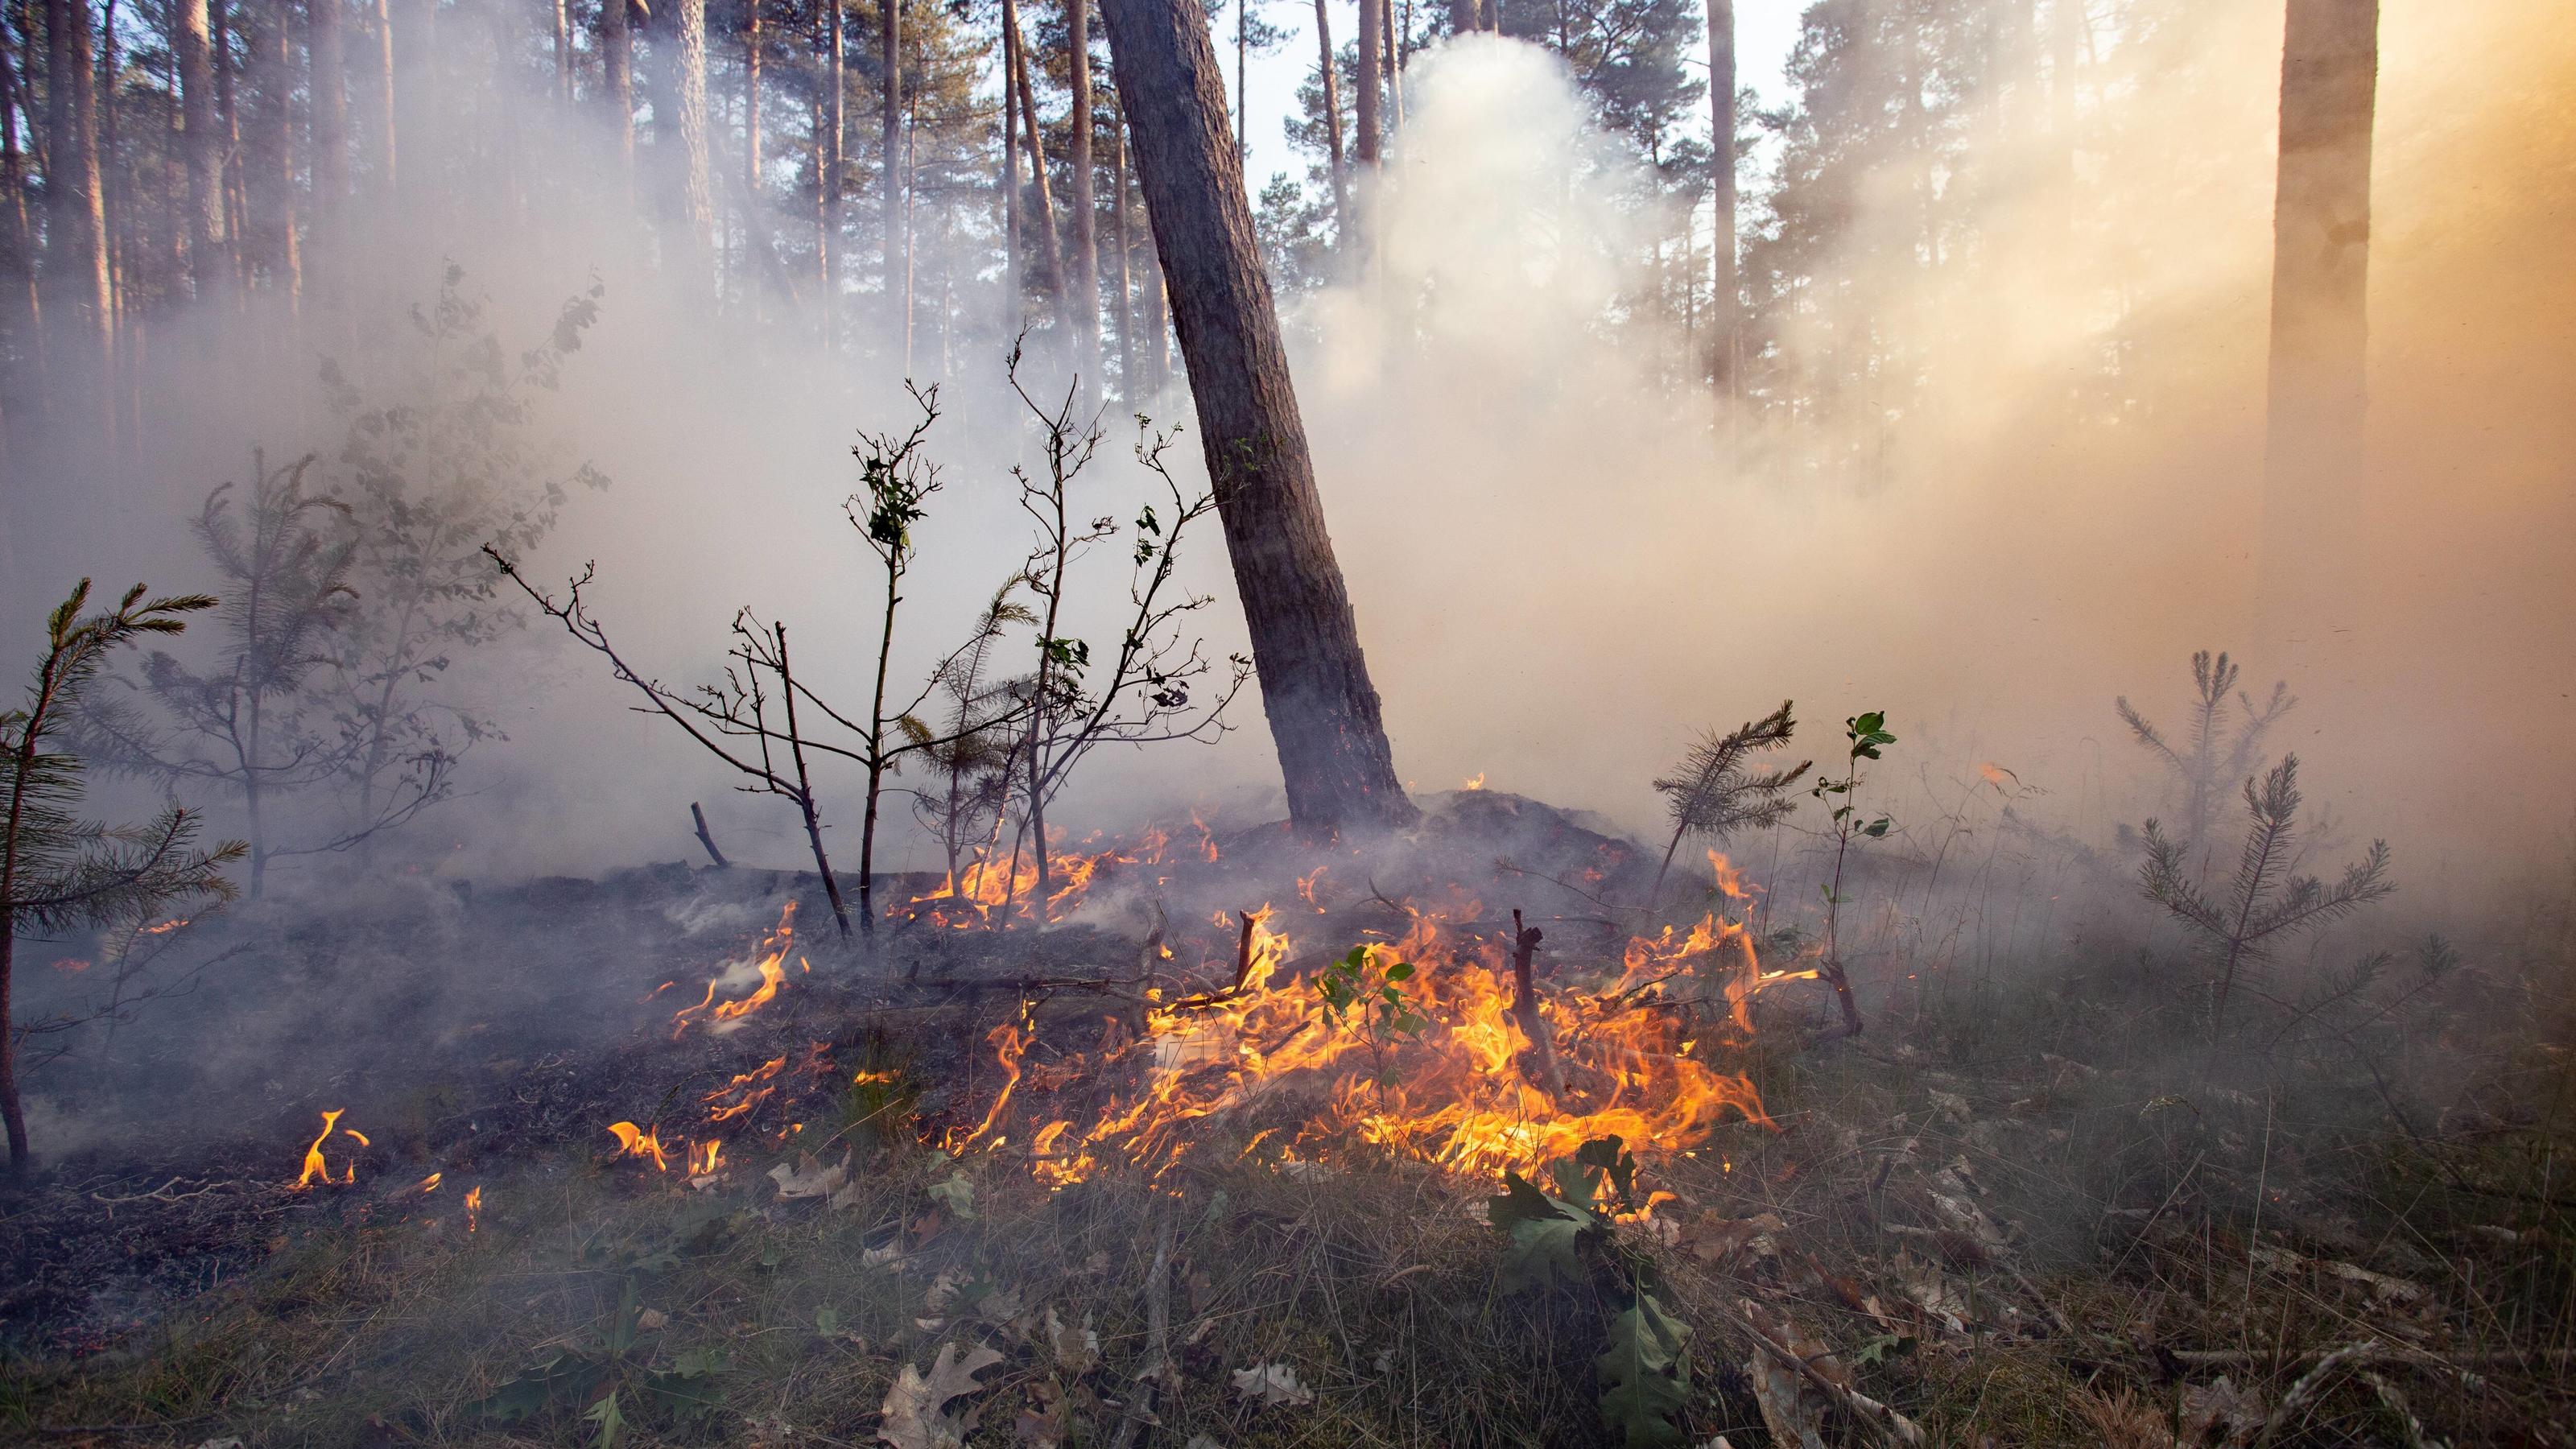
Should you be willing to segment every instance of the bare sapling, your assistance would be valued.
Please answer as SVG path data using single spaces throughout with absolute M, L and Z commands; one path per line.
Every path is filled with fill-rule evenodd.
M 85 791 L 83 760 L 57 747 L 114 652 L 145 637 L 179 634 L 191 614 L 213 609 L 218 601 L 200 594 L 146 600 L 146 587 L 137 584 L 109 611 L 83 616 L 91 585 L 85 578 L 46 620 L 46 647 L 22 706 L 0 714 L 0 1121 L 5 1121 L 12 1170 L 24 1169 L 31 1150 L 16 1078 L 20 1033 L 12 1014 L 13 951 L 19 933 L 135 924 L 189 901 L 229 899 L 234 889 L 221 868 L 248 853 L 244 842 L 224 841 L 208 851 L 196 848 L 200 814 L 174 803 L 143 825 L 109 826 L 82 820 L 75 814 Z
M 993 663 L 1011 625 L 1035 625 L 1038 616 L 1014 597 L 1026 580 L 1016 575 L 998 590 L 978 616 L 970 638 L 933 679 L 944 702 L 942 731 L 947 741 L 924 751 L 935 786 L 911 791 L 915 821 L 940 841 L 948 882 L 958 888 L 969 850 L 979 843 L 989 854 L 1009 805 L 1017 743 L 1001 726 L 1023 706 L 1029 694 L 1027 676 L 994 679 Z
M 1039 603 L 1035 666 L 1017 767 L 1024 829 L 1035 853 L 1036 891 L 1042 902 L 1051 890 L 1046 808 L 1083 758 L 1104 744 L 1142 745 L 1188 739 L 1212 742 L 1229 728 L 1223 716 L 1251 675 L 1251 660 L 1235 654 L 1212 700 L 1194 701 L 1193 684 L 1213 672 L 1201 638 L 1184 639 L 1179 622 L 1214 598 L 1172 589 L 1181 537 L 1190 524 L 1216 511 L 1214 492 L 1187 490 L 1172 474 L 1167 456 L 1176 434 L 1155 430 L 1140 416 L 1136 460 L 1158 484 L 1162 498 L 1142 504 L 1135 519 L 1128 614 L 1114 651 L 1105 651 L 1106 669 L 1097 669 L 1089 641 L 1063 636 L 1063 606 L 1073 563 L 1119 531 L 1119 520 L 1106 514 L 1082 522 L 1072 503 L 1072 485 L 1095 457 L 1102 435 L 1096 423 L 1077 420 L 1076 388 L 1051 407 L 1031 395 L 1019 376 L 1019 351 L 1014 349 L 1009 368 L 1012 385 L 1041 427 L 1045 467 L 1042 478 L 1015 467 L 1023 509 L 1037 524 L 1037 540 L 1021 577 Z
M 2213 1040 L 2223 1031 L 2230 998 L 2244 969 L 2269 961 L 2282 941 L 2316 929 L 2394 891 L 2388 872 L 2391 856 L 2385 840 L 2379 840 L 2332 885 L 2298 873 L 2300 791 L 2297 786 L 2298 757 L 2290 753 L 2258 782 L 2249 776 L 2242 791 L 2249 823 L 2236 870 L 2222 895 L 2205 892 L 2190 865 L 2187 844 L 2167 836 L 2156 819 L 2145 823 L 2147 857 L 2140 876 L 2143 894 L 2182 922 L 2218 965 L 2210 1020 Z
M 1665 796 L 1674 829 L 1645 904 L 1652 912 L 1681 843 L 1694 834 L 1722 845 L 1735 831 L 1765 829 L 1789 817 L 1795 806 L 1783 793 L 1813 767 L 1810 760 L 1784 770 L 1755 773 L 1748 768 L 1754 755 L 1786 745 L 1794 732 L 1793 701 L 1785 701 L 1775 712 L 1721 735 L 1712 731 L 1686 756 L 1672 777 L 1654 781 L 1654 788 Z

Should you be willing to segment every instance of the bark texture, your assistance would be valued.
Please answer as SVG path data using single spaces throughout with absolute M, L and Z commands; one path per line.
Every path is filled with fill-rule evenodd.
M 618 182 L 632 195 L 635 144 L 631 29 L 625 0 L 602 0 L 599 11 L 599 40 L 603 74 L 602 101 L 607 110 Z
M 1096 197 L 1094 170 L 1094 129 L 1089 22 L 1090 0 L 1065 0 L 1068 69 L 1071 97 L 1068 162 L 1072 187 L 1072 276 L 1068 279 L 1076 363 L 1087 398 L 1099 397 L 1102 362 Z
M 904 220 L 905 168 L 902 153 L 903 97 L 901 22 L 902 0 L 879 0 L 881 87 L 883 246 L 882 251 L 886 294 L 891 315 L 899 329 L 908 321 L 909 288 L 901 280 L 905 275 L 904 245 L 906 240 Z
M 176 0 L 171 10 L 172 46 L 180 73 L 183 165 L 187 176 L 187 238 L 192 282 L 198 298 L 219 296 L 227 287 L 230 265 L 222 180 L 222 153 L 207 0 Z
M 1228 126 L 1223 78 L 1202 11 L 1185 0 L 1103 0 L 1122 110 L 1133 131 L 1135 165 L 1169 287 L 1174 317 L 1295 829 L 1311 840 L 1349 829 L 1405 825 L 1419 817 L 1396 775 L 1345 585 L 1327 532 L 1269 285 L 1260 261 L 1240 160 Z
M 682 222 L 686 235 L 685 254 L 694 260 L 703 256 L 714 217 L 707 85 L 705 0 L 675 0 L 677 132 L 682 162 L 681 193 Z
M 96 140 L 95 67 L 91 17 L 86 0 L 46 0 L 48 103 L 45 168 L 48 215 L 45 274 L 50 284 L 47 313 L 63 348 L 56 359 L 70 370 L 71 397 L 85 386 L 104 405 L 112 319 L 103 194 Z
M 1384 45 L 1383 9 L 1378 0 L 1359 0 L 1355 78 L 1353 151 L 1358 165 L 1364 169 L 1376 166 L 1380 159 L 1382 72 Z
M 2281 82 L 2269 370 L 2267 469 L 2263 524 L 2262 589 L 2271 624 L 2297 624 L 2287 614 L 2313 614 L 2349 561 L 2363 460 L 2371 160 L 2377 62 L 2378 0 L 2289 0 Z
M 1738 300 L 1736 109 L 1737 90 L 1733 0 L 1708 0 L 1708 17 L 1713 148 L 1712 157 L 1713 212 L 1712 375 L 1720 394 L 1732 396 L 1737 391 L 1741 360 L 1741 311 Z

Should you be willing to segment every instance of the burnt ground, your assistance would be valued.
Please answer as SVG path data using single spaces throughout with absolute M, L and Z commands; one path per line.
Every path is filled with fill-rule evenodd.
M 1030 1013 L 1042 1067 L 1058 1042 L 1085 1049 L 1133 993 L 1158 901 L 1176 990 L 1221 983 L 1233 944 L 1217 913 L 1272 902 L 1308 966 L 1388 923 L 1386 899 L 1439 894 L 1463 933 L 1501 932 L 1518 905 L 1551 933 L 1541 975 L 1596 967 L 1652 859 L 1578 820 L 1508 795 L 1456 796 L 1416 836 L 1364 856 L 1312 857 L 1274 828 L 1221 837 L 1216 863 L 1112 868 L 1073 921 L 1039 932 L 888 926 L 873 954 L 841 948 L 810 876 L 659 866 L 593 880 L 385 890 L 365 900 L 253 905 L 191 928 L 195 952 L 249 948 L 189 996 L 162 1002 L 39 1076 L 41 1174 L 0 1189 L 0 1425 L 70 1444 L 590 1444 L 603 1384 L 631 1418 L 619 1443 L 872 1443 L 902 1372 L 977 1343 L 1004 1355 L 973 1443 L 1107 1442 L 1122 1422 L 1165 1284 L 1172 1346 L 1145 1443 L 1608 1443 L 1595 1364 L 1616 1298 L 1598 1284 L 1517 1285 L 1471 1184 L 1361 1153 L 1336 1172 L 1216 1165 L 1160 1190 L 1109 1178 L 1050 1194 L 1008 1153 L 955 1163 L 915 1146 L 982 1115 L 999 1081 L 987 1032 Z M 1748 1062 L 1782 1131 L 1733 1125 L 1640 1171 L 1676 1199 L 1657 1224 L 1619 1229 L 1693 1337 L 1688 1443 L 1882 1442 L 1849 1389 L 1908 1414 L 1934 1444 L 2563 1444 L 2575 1401 L 2576 1216 L 2559 1178 L 2572 1141 L 2562 999 L 2524 994 L 2518 1035 L 2376 1086 L 2341 1058 L 2215 1061 L 2179 1048 L 2161 988 L 2131 951 L 2100 950 L 2032 980 L 1912 1001 L 1873 981 L 1871 1032 L 1811 1049 L 1825 998 L 1783 993 Z M 672 1017 L 795 900 L 799 936 L 786 989 L 732 1031 L 672 1030 Z M 608 1122 L 659 1125 L 674 1156 L 732 1079 L 776 1059 L 775 1091 L 724 1128 L 725 1170 L 701 1182 L 616 1156 Z M 764 1170 L 791 1157 L 799 1123 L 900 1118 L 836 1204 L 784 1198 Z M 288 1189 L 326 1108 L 369 1135 L 350 1186 Z M 566 1355 L 593 1367 L 576 1394 L 496 1409 Z M 2445 1040 L 2517 1018 L 2464 985 Z M 851 1072 L 884 1067 L 919 1095 L 853 1105 Z M 1814 1384 L 1763 1358 L 1747 1324 L 1812 1358 Z M 1293 1367 L 1297 1391 L 1246 1398 L 1242 1373 Z M 1073 1350 L 1044 1314 L 1096 1331 Z M 459 1193 L 490 1192 L 471 1225 Z

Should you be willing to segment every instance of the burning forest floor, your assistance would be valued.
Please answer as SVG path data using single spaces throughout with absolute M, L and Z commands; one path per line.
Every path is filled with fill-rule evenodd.
M 249 908 L 202 926 L 201 955 L 246 944 L 264 977 L 234 994 L 222 976 L 36 1088 L 85 1112 L 38 1122 L 71 1141 L 35 1180 L 0 1190 L 0 1426 L 67 1444 L 1415 1444 L 1544 1443 L 2293 1445 L 2575 1443 L 2576 1231 L 2560 1167 L 2576 1137 L 2564 1058 L 2518 1036 L 2447 1080 L 2389 1080 L 2336 1059 L 2196 1051 L 2139 964 L 2112 951 L 1932 992 L 1856 980 L 1870 1020 L 1856 1036 L 1792 935 L 1755 940 L 1721 872 L 1645 930 L 1650 853 L 1531 801 L 1474 791 L 1440 800 L 1420 833 L 1367 854 L 1306 855 L 1275 828 L 1219 838 L 1191 829 L 1070 855 L 1048 881 L 881 881 L 873 948 L 842 948 L 813 877 L 669 867 L 469 893 L 425 890 L 298 917 Z

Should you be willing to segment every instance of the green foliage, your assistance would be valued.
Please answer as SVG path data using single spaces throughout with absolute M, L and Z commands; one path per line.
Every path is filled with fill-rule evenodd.
M 50 746 L 87 703 L 110 654 L 142 638 L 182 633 L 188 616 L 218 607 L 211 596 L 191 595 L 146 600 L 147 589 L 138 583 L 109 611 L 83 616 L 91 585 L 85 578 L 46 619 L 46 647 L 22 706 L 0 713 L 0 987 L 7 985 L 18 932 L 136 925 L 184 901 L 229 898 L 233 891 L 221 868 L 244 855 L 239 841 L 199 850 L 197 814 L 174 804 L 143 825 L 107 826 L 78 818 L 85 782 L 81 758 Z M 13 1072 L 0 1068 L 0 1109 L 5 1109 L 12 1163 L 22 1163 L 29 1152 Z M 16 1023 L 0 1017 L 0 1032 L 17 1041 Z
M 1417 970 L 1411 963 L 1396 961 L 1378 964 L 1378 948 L 1360 944 L 1316 974 L 1311 983 L 1326 1014 L 1336 1028 L 1355 1032 L 1370 1050 L 1378 1079 L 1388 1079 L 1391 1068 L 1390 1051 L 1403 1039 L 1418 1036 L 1430 1024 L 1403 988 Z
M 1639 1292 L 1633 1303 L 1610 1321 L 1607 1347 L 1595 1362 L 1602 1389 L 1598 1405 L 1606 1426 L 1632 1449 L 1683 1442 L 1679 1420 L 1689 1403 L 1690 1371 L 1686 1350 L 1692 1329 L 1670 1315 L 1652 1293 Z
M 625 1403 L 651 1404 L 680 1419 L 701 1418 L 717 1406 L 714 1380 L 729 1370 L 729 1359 L 721 1350 L 697 1349 L 672 1354 L 664 1367 L 653 1343 L 646 1340 L 637 1277 L 626 1276 L 617 1309 L 584 1341 L 547 1352 L 467 1409 L 472 1417 L 505 1424 L 552 1416 L 583 1405 L 579 1417 L 593 1427 L 590 1442 L 597 1449 L 613 1449 L 628 1428 Z
M 1545 1192 L 1515 1171 L 1506 1170 L 1503 1193 L 1487 1200 L 1489 1219 L 1506 1240 L 1501 1277 L 1507 1291 L 1591 1290 L 1622 1306 L 1607 1320 L 1605 1349 L 1595 1362 L 1601 1389 L 1599 1408 L 1605 1424 L 1629 1446 L 1650 1446 L 1681 1442 L 1680 1417 L 1689 1405 L 1690 1373 L 1686 1349 L 1692 1330 L 1671 1316 L 1656 1293 L 1657 1273 L 1651 1258 L 1619 1234 L 1613 1211 L 1637 1206 L 1635 1159 L 1615 1134 L 1581 1143 L 1573 1157 L 1548 1164 L 1547 1173 L 1557 1192 Z

